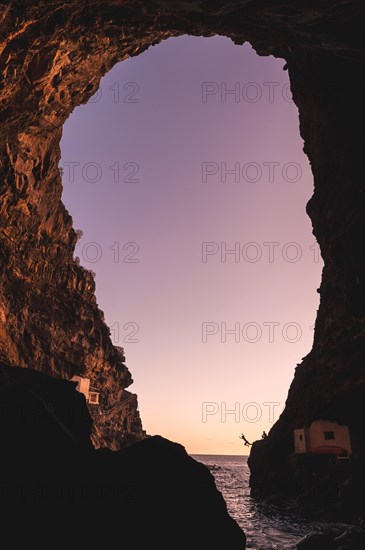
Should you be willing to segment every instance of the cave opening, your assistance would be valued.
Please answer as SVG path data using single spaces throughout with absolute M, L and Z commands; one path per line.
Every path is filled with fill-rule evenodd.
M 105 313 L 115 344 L 123 344 L 141 401 L 141 410 L 148 433 L 160 432 L 185 444 L 189 452 L 235 452 L 239 432 L 254 440 L 267 426 L 252 418 L 261 400 L 250 389 L 267 387 L 276 403 L 275 386 L 284 375 L 283 400 L 293 374 L 293 366 L 311 345 L 300 351 L 301 342 L 287 342 L 296 351 L 293 360 L 280 359 L 280 370 L 274 362 L 281 346 L 272 341 L 263 363 L 253 361 L 252 353 L 258 355 L 257 324 L 270 335 L 290 313 L 277 291 L 270 299 L 265 287 L 274 289 L 280 262 L 253 261 L 247 254 L 258 252 L 284 252 L 263 243 L 286 243 L 286 235 L 262 236 L 251 223 L 252 237 L 243 222 L 272 219 L 278 196 L 287 205 L 295 184 L 280 195 L 280 183 L 256 205 L 251 197 L 261 192 L 253 169 L 275 169 L 275 157 L 245 158 L 249 149 L 243 141 L 243 128 L 250 128 L 250 145 L 258 125 L 249 118 L 247 107 L 255 109 L 254 92 L 281 91 L 243 73 L 223 77 L 199 63 L 206 83 L 206 103 L 201 100 L 202 75 L 191 100 L 181 81 L 165 95 L 164 107 L 171 126 L 155 120 L 151 133 L 137 123 L 128 111 L 113 111 L 121 129 L 129 126 L 130 142 L 149 139 L 148 148 L 158 165 L 157 178 L 147 160 L 113 155 L 108 166 L 76 149 L 90 137 L 87 131 L 74 132 L 77 144 L 61 158 L 77 171 L 86 171 L 85 194 L 79 201 L 85 205 L 92 195 L 98 209 L 87 209 L 99 230 L 93 242 L 92 230 L 77 213 L 75 197 L 67 203 L 81 237 L 74 251 L 77 236 L 61 199 L 60 140 L 63 126 L 72 111 L 95 93 L 102 75 L 130 55 L 140 63 L 152 52 L 145 49 L 175 36 L 229 36 L 236 44 L 251 43 L 259 54 L 285 59 L 300 120 L 300 131 L 316 184 L 307 208 L 324 261 L 313 347 L 295 371 L 284 412 L 265 438 L 254 441 L 247 465 L 242 456 L 221 455 L 221 468 L 208 456 L 217 480 L 225 469 L 228 492 L 235 485 L 237 493 L 224 493 L 231 514 L 247 532 L 249 546 L 291 548 L 308 528 L 324 535 L 319 542 L 361 547 L 361 540 L 342 523 L 340 537 L 317 520 L 359 521 L 363 514 L 363 346 L 363 303 L 361 296 L 364 268 L 361 237 L 364 233 L 362 139 L 363 79 L 359 64 L 362 53 L 362 6 L 358 1 L 309 3 L 294 9 L 290 3 L 210 2 L 97 2 L 85 3 L 12 2 L 2 10 L 1 163 L 2 172 L 0 252 L 3 266 L 0 302 L 3 417 L 4 456 L 6 463 L 4 537 L 9 547 L 78 544 L 111 545 L 121 537 L 120 518 L 124 521 L 123 542 L 130 547 L 189 547 L 193 538 L 199 548 L 245 547 L 244 537 L 226 517 L 222 499 L 215 490 L 212 476 L 177 445 L 158 437 L 144 438 L 135 394 L 128 394 L 129 415 L 115 408 L 132 381 L 121 351 L 111 345 L 108 329 L 95 300 L 94 270 L 96 274 L 98 300 Z M 327 417 L 348 426 L 353 450 L 352 461 L 313 471 L 313 461 L 293 456 L 293 429 Z M 119 216 L 135 232 L 129 216 L 141 213 L 150 231 L 142 240 L 123 231 L 120 241 L 98 238 L 113 219 L 111 207 L 103 219 L 93 215 L 103 210 L 103 195 L 91 192 L 97 184 L 99 165 L 123 190 L 112 205 L 127 205 Z M 133 108 L 146 106 L 145 121 L 163 111 L 134 71 L 110 82 L 101 98 Z M 104 388 L 92 423 L 85 403 L 66 379 L 79 370 L 92 379 L 91 392 Z M 266 502 L 284 504 L 290 511 L 315 517 L 316 525 L 277 521 L 261 508 Z M 293 308 L 311 279 L 301 262 L 286 261 L 296 283 L 306 282 L 295 291 L 285 286 Z M 181 151 L 195 159 L 202 179 L 202 162 L 207 162 L 204 182 L 197 180 L 205 201 L 198 200 L 195 174 L 184 172 Z M 239 125 L 240 150 L 222 154 L 233 135 L 217 124 L 220 108 L 231 129 Z M 278 146 L 285 128 L 285 118 L 281 117 L 273 135 L 267 122 L 260 143 L 260 152 L 266 138 Z M 152 329 L 133 315 L 137 297 L 149 307 Z M 145 186 L 164 210 L 145 200 L 132 207 L 131 194 L 147 196 Z M 188 140 L 178 140 L 177 116 L 189 122 Z M 72 533 L 69 517 L 78 517 L 93 528 Z M 103 130 L 103 114 L 97 130 L 113 152 L 109 138 L 110 126 Z M 276 299 L 283 317 L 263 316 Z M 180 147 L 171 176 L 170 157 L 175 141 Z M 118 314 L 113 316 L 106 299 L 108 284 Z M 201 59 L 194 48 L 184 59 L 192 66 Z M 313 239 L 307 243 L 314 262 L 321 259 Z M 251 316 L 250 300 L 269 308 Z M 96 502 L 89 498 L 90 479 L 100 491 Z M 250 282 L 255 268 L 265 266 L 265 275 L 255 277 L 255 288 Z M 54 499 L 54 489 L 62 478 L 66 481 L 59 499 Z M 198 414 L 199 425 L 198 447 L 191 431 Z M 233 369 L 233 353 L 250 349 L 250 358 L 243 353 Z M 98 413 L 107 401 L 112 412 L 106 419 Z M 312 190 L 308 189 L 297 216 L 298 223 Z M 23 529 L 13 530 L 14 506 Z M 207 243 L 205 263 L 195 245 Z M 171 206 L 172 199 L 183 207 L 184 219 Z M 197 321 L 193 313 L 205 297 L 209 307 L 200 308 Z M 66 423 L 66 430 L 55 431 L 54 419 Z M 213 142 L 209 157 L 198 147 Z M 173 224 L 161 228 L 158 222 L 171 216 Z M 209 408 L 206 423 L 202 416 L 202 399 Z M 196 232 L 193 246 L 188 238 L 187 226 Z M 200 137 L 194 157 L 188 145 Z M 260 216 L 265 204 L 270 204 L 270 216 Z M 76 404 L 77 415 L 69 415 L 69 402 Z M 163 171 L 160 135 L 165 136 Z M 201 281 L 197 299 L 192 291 L 196 281 Z M 209 210 L 215 214 L 216 227 L 206 216 Z M 202 309 L 207 315 L 203 342 Z M 199 95 L 199 112 L 190 108 Z M 72 482 L 82 489 L 76 500 Z M 256 106 L 262 112 L 266 102 L 260 98 Z M 282 214 L 297 212 L 292 203 Z M 76 121 L 85 105 L 66 123 Z M 65 195 L 73 189 L 64 178 Z M 211 116 L 201 124 L 203 109 Z M 100 445 L 120 452 L 98 451 Z M 33 491 L 38 473 L 40 492 Z M 45 422 L 39 423 L 34 404 Z M 237 106 L 232 118 L 226 109 Z M 232 305 L 240 302 L 239 317 Z M 133 271 L 116 269 L 122 263 Z M 195 266 L 204 270 L 199 280 Z M 249 475 L 252 499 L 247 493 Z M 110 486 L 116 499 L 110 503 Z M 244 85 L 259 82 L 262 88 Z M 235 277 L 226 275 L 235 266 Z M 121 65 L 125 72 L 132 60 Z M 201 387 L 205 395 L 193 395 Z M 166 355 L 170 344 L 175 354 Z
M 250 441 L 259 439 L 264 431 L 268 432 L 283 408 L 295 365 L 311 350 L 322 264 L 322 260 L 305 207 L 313 192 L 313 178 L 299 133 L 298 112 L 291 98 L 288 75 L 282 59 L 259 57 L 248 43 L 238 46 L 223 36 L 205 37 L 183 36 L 169 39 L 115 66 L 102 80 L 98 90 L 86 105 L 78 107 L 64 125 L 62 143 L 63 201 L 73 218 L 74 228 L 80 230 L 75 250 L 76 261 L 95 274 L 98 303 L 109 326 L 114 344 L 123 347 L 134 379 L 145 429 L 183 443 L 193 454 L 241 454 L 246 450 L 237 436 L 243 430 Z

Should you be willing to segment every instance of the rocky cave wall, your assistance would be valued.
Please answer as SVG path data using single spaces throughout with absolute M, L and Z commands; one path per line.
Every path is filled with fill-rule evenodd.
M 0 103 L 1 107 L 0 154 L 1 177 L 0 234 L 0 356 L 5 362 L 68 378 L 76 372 L 91 378 L 93 386 L 102 388 L 102 405 L 109 409 L 120 402 L 122 391 L 133 382 L 121 352 L 112 345 L 109 332 L 95 298 L 95 286 L 92 274 L 75 263 L 73 257 L 76 240 L 71 217 L 61 202 L 62 184 L 58 166 L 60 159 L 60 140 L 63 123 L 76 106 L 86 102 L 96 91 L 101 77 L 116 63 L 170 37 L 186 34 L 202 36 L 225 35 L 239 45 L 249 40 L 259 55 L 272 55 L 286 59 L 294 101 L 299 108 L 301 134 L 314 176 L 315 190 L 308 209 L 325 264 L 320 291 L 321 300 L 316 323 L 313 349 L 297 368 L 284 412 L 264 442 L 255 445 L 251 455 L 252 485 L 255 491 L 273 490 L 282 480 L 292 449 L 292 429 L 320 416 L 330 415 L 350 425 L 356 457 L 363 457 L 361 406 L 364 372 L 360 354 L 363 335 L 363 302 L 361 298 L 364 270 L 361 242 L 363 231 L 363 171 L 361 135 L 363 92 L 360 70 L 362 10 L 360 1 L 352 0 L 299 2 L 260 0 L 203 1 L 135 0 L 46 1 L 44 0 L 0 2 Z M 115 449 L 129 442 L 143 438 L 136 397 L 128 410 L 128 435 L 117 429 L 127 414 L 117 406 L 115 415 L 95 419 L 94 443 Z

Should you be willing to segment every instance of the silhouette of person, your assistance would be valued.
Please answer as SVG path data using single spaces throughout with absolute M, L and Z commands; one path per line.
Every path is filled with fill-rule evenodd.
M 251 446 L 252 444 L 248 442 L 248 441 L 242 433 L 240 437 L 239 435 L 240 439 L 242 439 L 244 441 L 244 445 L 247 446 Z

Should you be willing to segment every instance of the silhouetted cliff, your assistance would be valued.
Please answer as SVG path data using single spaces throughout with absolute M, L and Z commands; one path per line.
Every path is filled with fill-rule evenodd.
M 245 550 L 245 536 L 228 514 L 222 495 L 216 489 L 213 477 L 205 466 L 189 457 L 182 446 L 157 436 L 144 440 L 121 451 L 95 450 L 91 442 L 91 421 L 83 396 L 76 391 L 72 383 L 52 378 L 35 371 L 0 364 L 0 435 L 2 443 L 2 462 L 5 474 L 1 476 L 2 521 L 1 546 L 7 549 L 15 549 L 122 548 L 127 550 L 154 549 Z

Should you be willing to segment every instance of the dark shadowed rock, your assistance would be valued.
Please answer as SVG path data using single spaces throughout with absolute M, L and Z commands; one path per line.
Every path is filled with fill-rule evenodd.
M 121 451 L 93 448 L 90 441 L 91 421 L 85 401 L 70 382 L 54 379 L 32 370 L 11 367 L 1 364 L 0 369 L 0 432 L 2 453 L 1 502 L 3 506 L 1 544 L 6 549 L 46 549 L 117 548 L 124 549 L 245 550 L 245 537 L 235 521 L 229 516 L 222 496 L 216 489 L 213 477 L 205 466 L 189 457 L 182 446 L 157 436 L 145 440 Z
M 334 535 L 328 534 L 310 534 L 303 538 L 297 545 L 297 550 L 336 550 L 336 546 L 334 542 Z
M 318 534 L 317 533 L 308 535 L 298 542 L 297 546 L 297 550 L 362 550 L 365 545 L 365 531 L 342 531 L 338 528 L 328 533 Z

